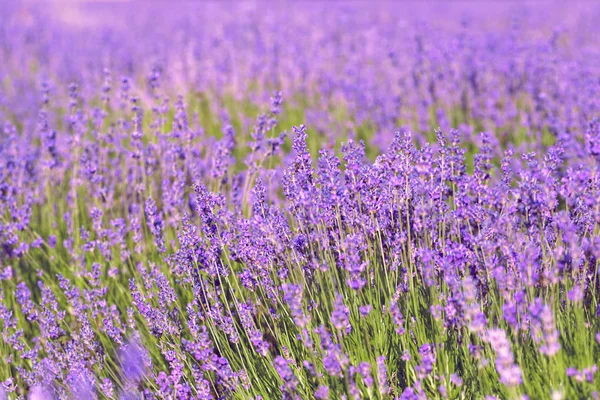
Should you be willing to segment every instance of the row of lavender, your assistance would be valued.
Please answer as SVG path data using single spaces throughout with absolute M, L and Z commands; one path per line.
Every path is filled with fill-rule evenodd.
M 600 398 L 596 362 L 600 355 L 599 280 L 600 228 L 600 50 L 595 41 L 600 10 L 590 5 L 560 9 L 496 4 L 484 13 L 473 7 L 417 7 L 309 4 L 290 6 L 243 3 L 233 9 L 210 4 L 172 8 L 85 4 L 56 10 L 17 4 L 0 5 L 0 280 L 0 398 L 289 399 L 552 398 Z

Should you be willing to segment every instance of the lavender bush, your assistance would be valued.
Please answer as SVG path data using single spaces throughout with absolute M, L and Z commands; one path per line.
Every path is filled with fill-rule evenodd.
M 498 4 L 406 5 L 249 3 L 188 5 L 86 4 L 54 7 L 10 2 L 0 4 L 0 190 L 0 399 L 481 399 L 599 399 L 600 317 L 600 49 L 598 45 L 600 10 L 594 3 L 575 6 Z

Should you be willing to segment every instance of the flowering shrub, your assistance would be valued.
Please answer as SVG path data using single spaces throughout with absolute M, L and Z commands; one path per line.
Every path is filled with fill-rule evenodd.
M 64 10 L 9 3 L 0 5 L 0 265 L 0 399 L 255 399 L 600 398 L 596 360 L 600 358 L 600 120 L 600 49 L 597 44 L 599 9 L 592 4 L 564 8 L 494 5 L 489 13 L 470 7 L 382 5 L 378 10 L 358 4 L 252 5 L 181 5 L 177 7 L 85 4 Z

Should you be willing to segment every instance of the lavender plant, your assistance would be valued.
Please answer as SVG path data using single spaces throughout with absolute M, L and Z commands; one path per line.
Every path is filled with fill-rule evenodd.
M 597 44 L 600 9 L 593 4 L 545 7 L 495 3 L 488 8 L 460 5 L 265 4 L 148 6 L 125 4 L 75 4 L 60 10 L 35 4 L 0 4 L 0 233 L 0 399 L 471 399 L 543 399 L 600 398 L 597 361 L 600 356 L 600 103 L 600 49 Z

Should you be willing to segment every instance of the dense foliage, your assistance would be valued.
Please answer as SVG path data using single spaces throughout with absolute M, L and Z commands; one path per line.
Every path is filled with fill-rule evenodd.
M 550 399 L 599 398 L 600 320 L 600 70 L 600 8 L 591 3 L 577 6 L 492 4 L 485 7 L 435 4 L 431 6 L 344 4 L 309 4 L 238 3 L 193 5 L 89 4 L 52 7 L 34 3 L 0 4 L 0 399 L 402 399 L 453 398 Z

